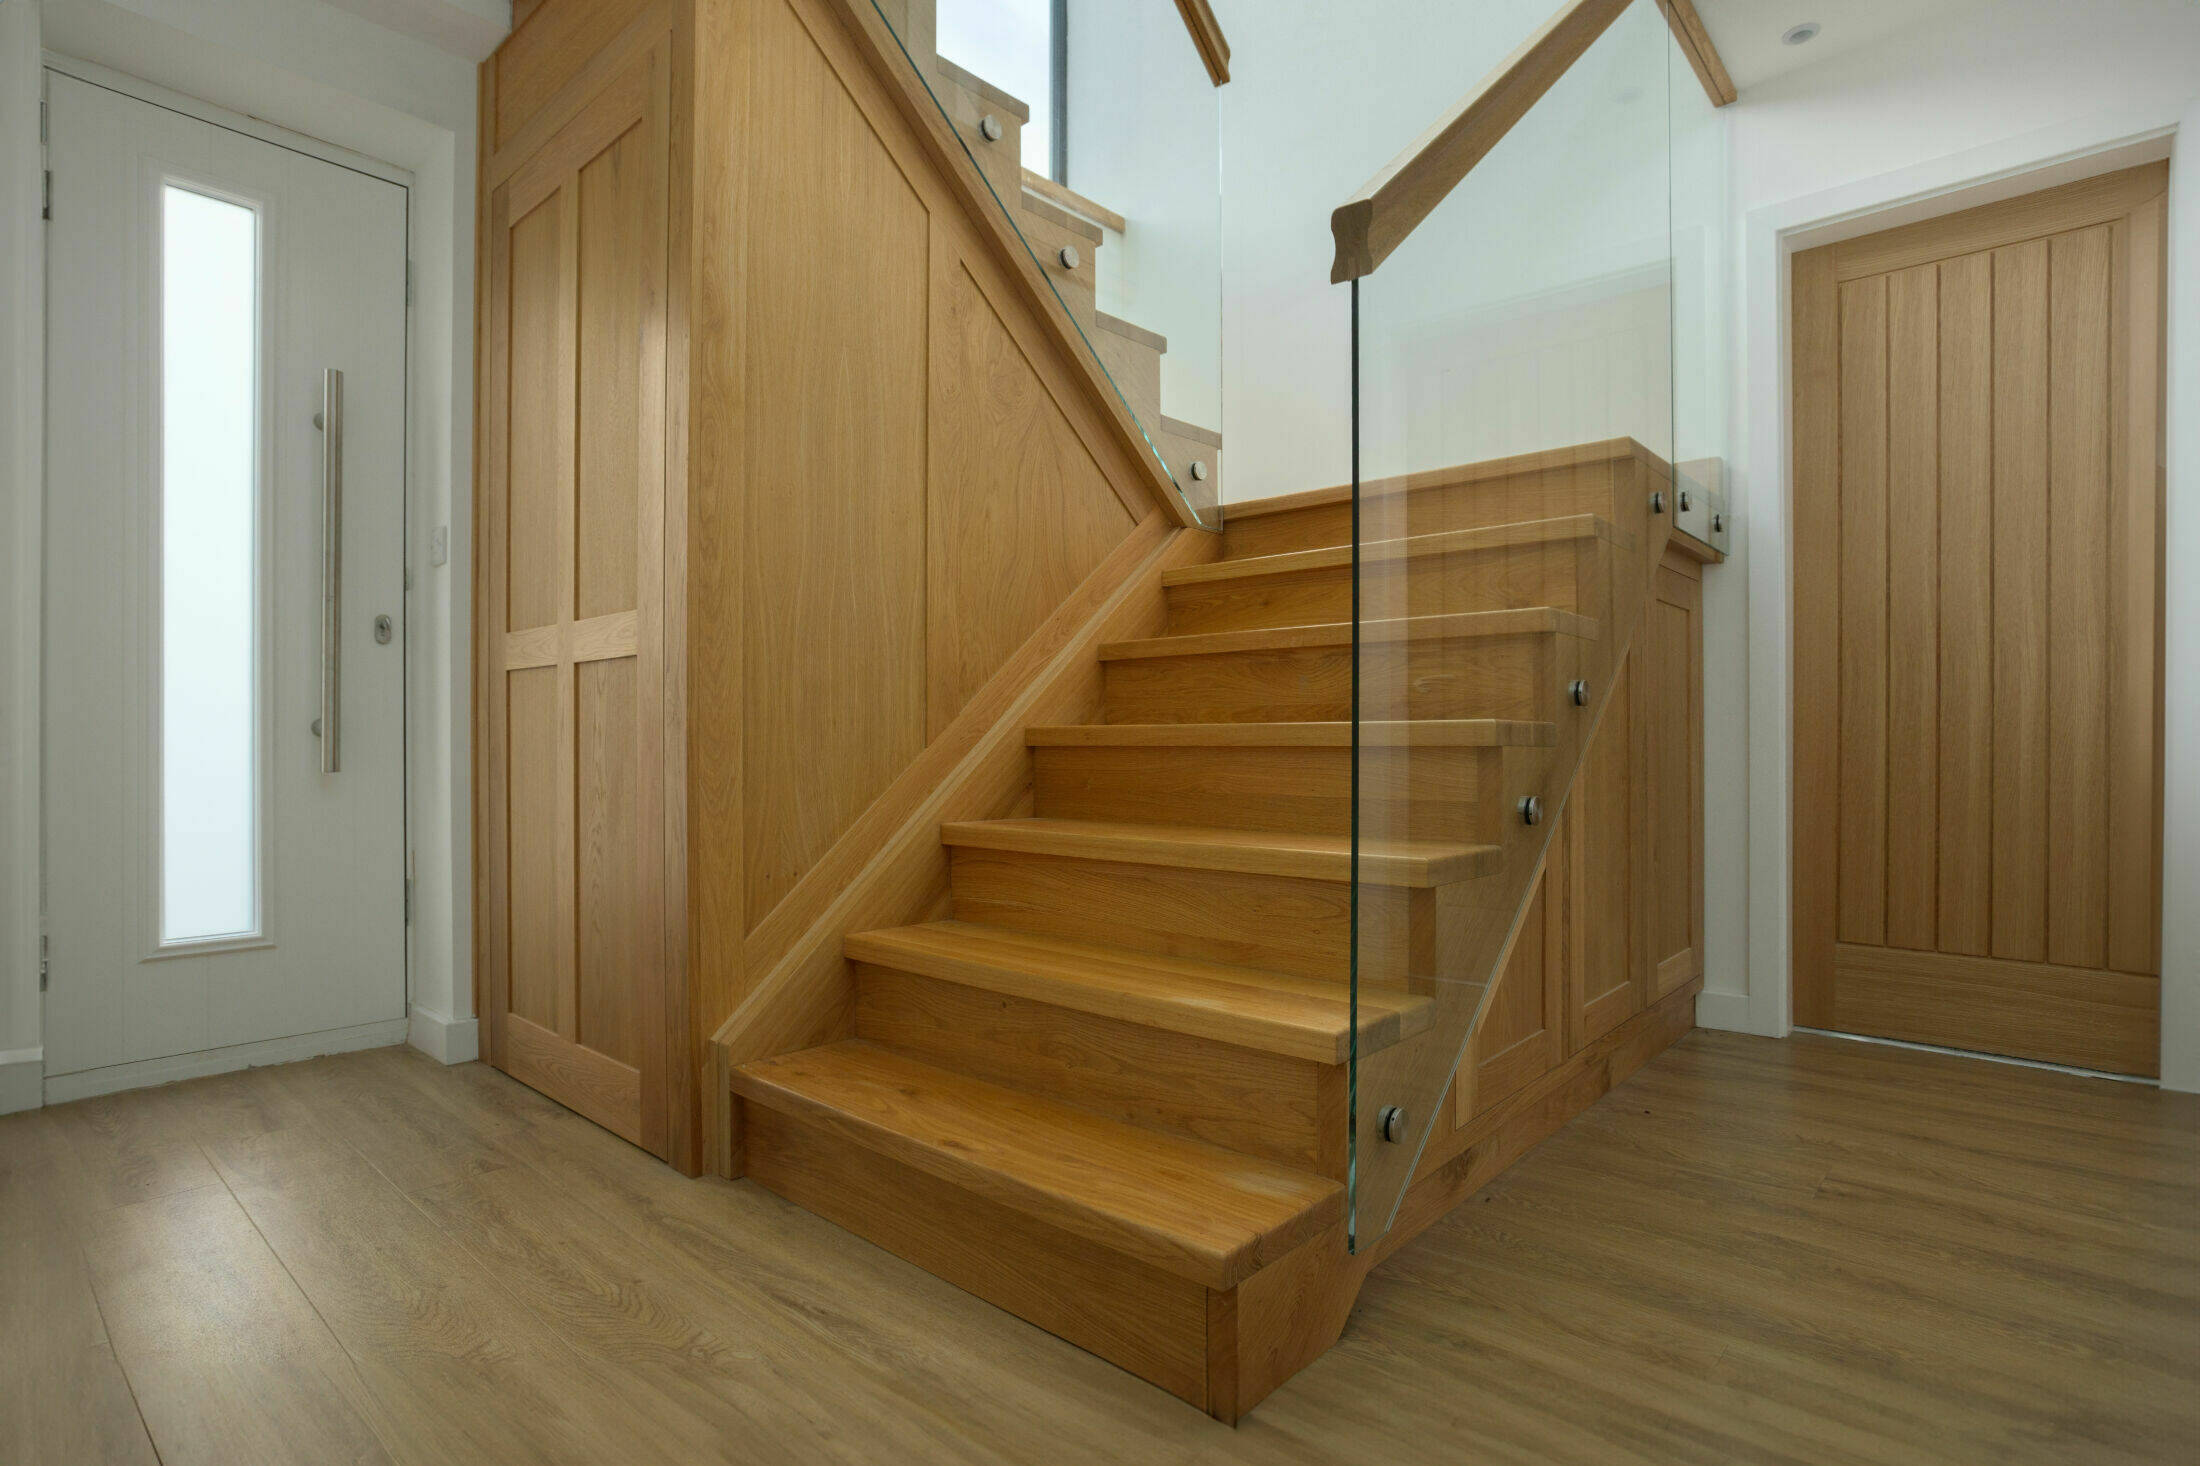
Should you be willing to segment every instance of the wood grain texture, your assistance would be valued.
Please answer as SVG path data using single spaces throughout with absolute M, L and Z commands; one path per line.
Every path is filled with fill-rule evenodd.
M 936 737 L 1043 620 L 1101 564 L 1132 528 L 1132 517 L 976 278 L 956 260 L 940 260 L 932 284 L 929 498 L 925 526 L 927 585 L 927 733 Z
M 1625 0 L 1569 0 L 1555 14 L 1331 216 L 1335 250 L 1331 281 L 1339 284 L 1371 274 L 1584 53 L 1626 8 Z
M 1944 261 L 1939 267 L 1939 594 L 1937 823 L 1938 832 L 1936 949 L 1984 956 L 1992 947 L 1994 701 L 1993 264 L 1991 255 L 1975 254 Z
M 2109 539 L 2110 511 L 2110 227 L 2098 225 L 2049 240 L 2048 328 L 2052 351 L 2048 398 L 2048 596 L 2050 605 L 2047 678 L 2049 716 L 2047 822 L 2056 850 L 2048 888 L 2047 961 L 2061 965 L 2098 967 L 2105 962 L 2108 809 L 2104 796 L 2107 778 Z
M 1658 0 L 1674 39 L 1714 107 L 1729 105 L 1738 99 L 1738 92 L 1692 0 Z
M 2048 543 L 2048 249 L 2044 240 L 1997 249 L 1994 254 L 1994 691 L 1993 956 L 2041 962 L 2046 956 L 2048 737 L 2049 548 Z
M 1231 49 L 1214 14 L 1209 0 L 1176 0 L 1177 8 L 1200 58 L 1214 85 L 1221 86 L 1230 80 L 1229 66 Z
M 1476 1439 L 1543 1462 L 1600 1466 L 1618 1454 L 1824 1459 L 1833 1440 L 1849 1458 L 1890 1462 L 2177 1462 L 2200 1434 L 2190 1337 L 2200 1310 L 2191 1275 L 2196 1120 L 2191 1096 L 1806 1035 L 1783 1042 L 1701 1030 L 1607 1082 L 1613 1093 L 1502 1170 L 1496 1132 L 1475 1134 L 1454 1209 L 1387 1254 L 1320 1368 L 1295 1374 L 1234 1434 L 1118 1369 L 749 1184 L 687 1179 L 481 1065 L 445 1067 L 390 1049 L 113 1096 L 105 1112 L 128 1130 L 158 1108 L 185 1121 L 180 1150 L 214 1149 L 265 1244 L 356 1359 L 392 1457 L 405 1462 L 516 1462 L 584 1449 L 633 1463 L 741 1459 L 724 1423 L 734 1411 L 786 1461 L 1113 1462 L 1271 1464 L 1372 1451 L 1403 1466 L 1456 1463 L 1460 1378 L 1487 1382 Z M 87 1440 L 84 1397 L 10 1368 L 0 1386 L 10 1459 L 41 1460 L 15 1442 Z M 7 1288 L 37 1290 L 80 1255 L 75 1234 L 48 1230 L 36 1245 L 11 1232 Z M 11 1361 L 69 1379 L 69 1335 L 42 1309 L 42 1328 L 0 1334 Z M 196 1310 L 245 1335 L 276 1322 L 258 1295 L 191 1292 L 166 1317 Z M 69 1107 L 0 1118 L 0 1174 L 19 1169 Z M 277 1422 L 270 1401 L 231 1376 L 188 1402 L 193 1413 Z M 1739 1413 L 1713 1361 L 1724 1355 L 1756 1371 L 1751 1410 Z M 174 1462 L 192 1425 L 169 1421 L 153 1439 Z M 178 1273 L 192 1234 L 171 1229 L 157 1246 Z M 1028 1276 L 1030 1290 L 1074 1301 L 1058 1270 Z M 130 1320 L 132 1371 L 161 1338 Z M 129 1460 L 119 1451 L 70 1449 L 45 1460 Z M 422 1310 L 419 1278 L 433 1279 L 448 1306 Z
M 1332 1056 L 1311 1060 L 1185 1035 L 1172 1028 L 1132 1023 L 983 988 L 865 964 L 860 969 L 855 1035 L 925 1062 L 1017 1090 L 1053 1098 L 1131 1126 L 1154 1129 L 1341 1180 L 1335 1124 L 1328 1092 L 1339 1083 Z
M 751 208 L 780 222 L 750 242 L 746 299 L 749 511 L 745 541 L 743 802 L 746 822 L 746 930 L 753 930 L 856 815 L 925 747 L 927 418 L 924 360 L 930 287 L 930 207 L 794 10 L 775 3 L 759 11 L 753 65 L 762 114 L 808 118 L 798 147 L 764 149 L 755 162 Z M 882 255 L 873 246 L 881 234 L 904 245 Z M 830 190 L 814 186 L 821 172 L 842 182 Z
M 1842 945 L 1836 948 L 1835 962 L 1840 978 L 1836 1017 L 1844 1030 L 2010 1055 L 2111 1072 L 2152 1076 L 2159 1072 L 2159 980 L 2151 975 L 2104 973 L 2095 968 L 2012 962 L 2001 959 Z
M 2069 1062 L 2131 1068 L 2154 1031 L 2123 1004 L 2075 996 L 2071 1022 L 2049 1023 L 2032 971 L 2097 972 L 2105 992 L 2152 971 L 2159 906 L 2159 680 L 2151 659 L 2159 622 L 2158 475 L 2150 466 L 2159 456 L 2159 169 L 2150 165 L 1797 256 L 1797 1014 L 1806 1023 L 1925 1038 L 1937 1013 L 1945 1043 L 1987 1042 L 2040 1058 L 2064 1041 Z M 1838 869 L 1838 924 L 1830 924 L 1819 870 Z M 1837 669 L 1824 649 L 1838 635 Z
M 1334 1064 L 1347 1060 L 1355 1028 L 1349 995 L 1327 980 L 1296 978 L 1266 969 L 1185 960 L 956 922 L 853 934 L 847 941 L 851 959 L 1033 1001 L 1287 1056 Z M 1370 990 L 1362 994 L 1356 1034 L 1364 1051 L 1372 1052 L 1423 1030 L 1429 1020 L 1429 1002 L 1421 995 Z
M 490 441 L 480 507 L 490 546 L 488 603 L 503 610 L 476 628 L 481 649 L 494 652 L 488 737 L 476 746 L 489 809 L 482 1012 L 491 1062 L 518 1067 L 635 1142 L 669 1152 L 668 1010 L 685 1008 L 685 983 L 666 959 L 663 597 L 671 49 L 661 36 L 584 90 L 544 105 L 545 134 L 490 201 L 487 249 Z
M 747 1065 L 734 1076 L 737 1089 L 750 1104 L 783 1113 L 1093 1242 L 1205 1286 L 1228 1288 L 1336 1218 L 1342 1193 L 1335 1183 L 1205 1146 L 1101 1120 L 1080 1110 L 934 1068 L 867 1043 L 852 1041 Z
M 1888 535 L 1887 458 L 1888 367 L 1887 280 L 1876 277 L 1842 284 L 1840 327 L 1840 562 L 1839 743 L 1840 757 L 1839 930 L 1844 941 L 1881 943 L 1886 935 L 1888 790 L 1887 659 L 1888 635 L 1887 574 Z

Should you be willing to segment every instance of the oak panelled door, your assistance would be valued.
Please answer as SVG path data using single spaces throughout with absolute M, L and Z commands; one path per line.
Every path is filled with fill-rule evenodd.
M 668 70 L 662 45 L 610 82 L 490 195 L 484 618 L 485 793 L 481 839 L 484 1001 L 490 1063 L 647 1149 L 666 1153 L 667 984 L 664 933 L 664 543 Z
M 1799 254 L 1794 258 L 1795 570 L 1795 1011 L 1797 1023 L 2138 1074 L 2157 1074 L 2161 808 L 2161 369 L 2165 165 L 2156 163 Z

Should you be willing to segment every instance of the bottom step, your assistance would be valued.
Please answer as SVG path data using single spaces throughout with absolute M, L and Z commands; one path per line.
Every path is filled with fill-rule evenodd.
M 1127 1126 L 1042 1098 L 939 1069 L 858 1039 L 746 1065 L 731 1080 L 741 1105 L 743 1161 L 748 1178 L 947 1280 L 1122 1367 L 1229 1421 L 1302 1363 L 1269 1364 L 1274 1349 L 1240 1344 L 1241 1311 L 1261 1320 L 1276 1316 L 1275 1301 L 1340 1281 L 1341 1189 L 1330 1180 L 1203 1144 Z

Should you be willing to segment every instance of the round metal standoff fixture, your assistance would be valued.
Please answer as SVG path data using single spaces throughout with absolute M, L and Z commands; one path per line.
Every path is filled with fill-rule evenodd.
M 1543 812 L 1542 802 L 1539 796 L 1529 795 L 1520 800 L 1519 811 L 1524 824 L 1530 826 L 1538 825 L 1541 821 Z
M 1725 516 L 1721 513 L 1713 513 L 1711 524 L 1712 533 L 1717 534 L 1725 533 Z
M 1075 245 L 1064 245 L 1058 252 L 1057 258 L 1064 268 L 1071 270 L 1077 269 L 1081 262 L 1081 256 Z
M 1650 504 L 1651 512 L 1655 515 L 1665 514 L 1666 502 L 1664 491 L 1655 491 L 1650 498 Z
M 1379 1132 L 1384 1142 L 1397 1143 L 1405 1138 L 1407 1118 L 1404 1108 L 1397 1106 L 1387 1106 L 1379 1114 Z
M 1208 475 L 1208 469 L 1203 460 L 1193 460 L 1189 466 L 1189 473 L 1191 478 L 1196 481 L 1204 481 Z
M 1570 683 L 1568 691 L 1572 702 L 1575 706 L 1586 706 L 1589 700 L 1589 685 L 1586 679 L 1577 678 Z
M 998 142 L 1003 138 L 1005 131 L 1003 125 L 997 117 L 988 113 L 980 119 L 978 127 L 982 137 L 989 142 Z
M 1691 495 L 1687 489 L 1681 489 L 1678 494 L 1678 508 L 1681 513 L 1688 513 L 1691 509 Z

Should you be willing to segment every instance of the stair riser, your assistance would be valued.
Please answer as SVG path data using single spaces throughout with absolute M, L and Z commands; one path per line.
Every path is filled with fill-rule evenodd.
M 1353 760 L 1350 746 L 1286 748 L 1188 748 L 1043 746 L 1035 749 L 1035 812 L 1042 817 L 1252 829 L 1315 834 L 1347 834 L 1351 828 Z M 1493 747 L 1377 747 L 1363 749 L 1360 766 L 1369 817 L 1390 837 L 1493 843 L 1502 794 L 1503 749 Z
M 1208 1401 L 1207 1337 L 1211 1290 L 1032 1218 L 870 1149 L 825 1127 L 744 1100 L 747 1176 L 762 1186 L 932 1273 L 1205 1409 Z
M 1015 112 L 943 73 L 937 73 L 928 81 L 942 108 L 999 199 L 1018 200 L 1022 192 L 1021 133 L 1023 123 Z M 1002 134 L 996 141 L 985 138 L 981 130 L 981 121 L 990 116 L 1001 126 Z
M 1633 459 L 1598 460 L 1581 466 L 1544 469 L 1462 483 L 1430 485 L 1399 496 L 1370 495 L 1363 505 L 1361 532 L 1366 541 L 1587 513 L 1622 521 L 1615 514 L 1615 484 L 1632 482 Z M 1231 559 L 1351 544 L 1352 516 L 1349 499 L 1334 502 L 1276 514 L 1249 516 L 1227 523 L 1224 534 L 1224 557 Z
M 1360 612 L 1364 620 L 1550 606 L 1600 617 L 1609 547 L 1601 538 L 1581 538 L 1497 547 L 1459 553 L 1380 561 L 1365 567 Z M 1249 579 L 1199 582 L 1167 588 L 1171 634 L 1310 625 L 1349 621 L 1352 616 L 1352 573 L 1349 564 Z
M 1082 234 L 1066 229 L 1028 209 L 1022 209 L 1015 221 L 1046 276 L 1089 341 L 1098 331 L 1096 319 L 1096 257 L 1099 246 Z M 1063 265 L 1058 252 L 1065 247 L 1074 248 L 1080 261 L 1074 269 Z M 1020 176 L 1017 194 L 1002 196 L 1021 198 Z
M 1072 1103 L 1123 1122 L 1177 1134 L 1341 1178 L 1342 1129 L 1337 1067 L 1275 1055 L 858 962 L 857 1034 L 944 1067 Z
M 1184 869 L 962 848 L 952 851 L 953 914 L 960 920 L 1174 956 L 1247 965 L 1343 983 L 1350 974 L 1351 899 L 1348 882 Z M 1361 896 L 1363 954 L 1385 972 L 1433 971 L 1436 904 L 1432 890 L 1370 885 Z
M 1126 659 L 1105 663 L 1103 719 L 1112 723 L 1323 721 L 1350 718 L 1353 680 L 1349 645 Z M 1362 706 L 1368 716 L 1395 719 L 1503 718 L 1557 721 L 1562 713 L 1562 692 L 1581 662 L 1581 639 L 1551 631 L 1504 636 L 1373 643 L 1365 648 Z

